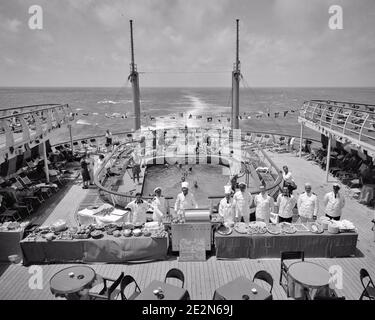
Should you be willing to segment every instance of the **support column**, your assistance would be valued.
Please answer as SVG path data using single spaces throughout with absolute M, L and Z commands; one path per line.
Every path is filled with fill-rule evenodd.
M 46 162 L 48 161 L 46 149 L 46 139 L 43 139 L 43 153 L 44 161 L 45 171 L 47 183 L 49 183 L 50 182 L 49 175 L 48 163 Z
M 303 137 L 304 125 L 302 121 L 301 123 L 300 134 L 300 138 L 299 153 L 299 157 L 302 158 L 302 145 Z
M 328 139 L 327 155 L 326 168 L 326 182 L 328 182 L 329 171 L 330 165 L 331 149 L 331 144 L 332 136 L 333 135 L 329 134 Z
M 73 153 L 73 145 L 72 130 L 72 125 L 70 124 L 68 124 L 69 133 L 70 141 L 71 149 Z

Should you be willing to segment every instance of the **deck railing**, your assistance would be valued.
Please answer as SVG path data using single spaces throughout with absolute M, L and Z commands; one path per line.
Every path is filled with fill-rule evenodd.
M 299 122 L 310 122 L 318 128 L 325 129 L 330 132 L 351 140 L 355 143 L 369 147 L 370 149 L 375 147 L 375 105 L 355 104 L 346 102 L 311 100 L 304 103 L 300 111 Z

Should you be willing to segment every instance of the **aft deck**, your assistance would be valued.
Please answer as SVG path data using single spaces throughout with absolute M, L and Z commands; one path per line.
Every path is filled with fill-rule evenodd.
M 229 281 L 241 275 L 251 278 L 259 270 L 267 270 L 274 278 L 273 298 L 277 300 L 282 300 L 287 298 L 283 288 L 279 285 L 280 259 L 259 259 L 219 260 L 214 256 L 209 257 L 206 262 L 180 262 L 174 255 L 167 260 L 138 264 L 96 264 L 91 266 L 101 275 L 111 277 L 117 277 L 122 271 L 126 274 L 130 274 L 135 278 L 142 289 L 155 279 L 163 280 L 166 273 L 170 268 L 177 267 L 185 273 L 185 285 L 190 294 L 191 299 L 212 300 L 215 289 Z M 374 233 L 371 229 L 374 210 L 358 203 L 351 195 L 349 190 L 343 187 L 341 191 L 346 195 L 347 202 L 344 211 L 343 217 L 350 220 L 356 225 L 359 234 L 356 257 L 346 258 L 319 258 L 309 259 L 327 268 L 333 265 L 341 265 L 343 272 L 343 290 L 337 290 L 339 295 L 343 295 L 348 299 L 358 299 L 362 291 L 359 275 L 360 268 L 366 268 L 374 279 L 375 273 L 375 250 Z M 25 299 L 29 300 L 56 299 L 49 291 L 49 280 L 58 270 L 70 266 L 65 264 L 42 265 L 43 274 L 43 289 L 30 289 L 29 280 L 32 275 L 29 267 L 11 264 L 13 265 L 0 265 L 0 299 Z M 69 184 L 58 194 L 54 195 L 45 206 L 45 211 L 35 220 L 41 223 L 49 223 L 74 212 L 78 209 L 94 203 L 99 200 L 95 189 L 84 190 L 77 184 Z M 286 163 L 292 172 L 298 186 L 298 192 L 302 191 L 304 183 L 308 181 L 312 184 L 314 191 L 321 200 L 325 192 L 331 191 L 331 183 L 325 183 L 325 172 L 312 163 L 290 154 L 284 154 L 268 153 L 279 168 Z

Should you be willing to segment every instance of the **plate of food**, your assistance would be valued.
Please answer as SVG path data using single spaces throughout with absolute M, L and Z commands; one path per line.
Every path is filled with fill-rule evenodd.
M 248 234 L 265 234 L 267 231 L 267 226 L 265 222 L 259 221 L 253 221 L 255 222 L 250 222 L 248 226 Z
M 281 226 L 278 224 L 270 224 L 266 227 L 268 232 L 272 234 L 280 234 L 282 231 Z
M 228 235 L 232 233 L 233 229 L 224 225 L 221 225 L 217 230 L 218 233 L 222 235 Z
M 126 229 L 123 231 L 123 235 L 126 237 L 131 237 L 132 235 L 132 233 L 131 229 Z
M 319 234 L 324 232 L 324 230 L 321 224 L 315 223 L 311 223 L 309 227 L 310 232 L 314 233 Z
M 247 227 L 246 223 L 240 222 L 239 222 L 234 225 L 234 230 L 237 232 L 242 234 L 246 234 L 247 232 Z
M 130 230 L 134 229 L 134 225 L 131 223 L 124 223 L 123 226 L 124 231 L 126 229 L 130 229 Z
M 103 237 L 103 232 L 99 230 L 95 230 L 90 233 L 90 234 L 93 239 L 99 239 Z
M 281 223 L 280 224 L 282 232 L 289 234 L 297 233 L 295 232 L 297 231 L 296 228 L 291 223 L 283 222 Z
M 134 229 L 133 231 L 133 235 L 137 237 L 141 236 L 142 234 L 142 233 L 141 229 Z
M 305 225 L 301 223 L 296 223 L 298 224 L 294 224 L 294 226 L 297 232 L 308 232 L 309 230 L 309 228 L 305 226 Z

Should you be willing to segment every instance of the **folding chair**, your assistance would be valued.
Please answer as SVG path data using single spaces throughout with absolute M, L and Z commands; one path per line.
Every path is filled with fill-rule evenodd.
M 261 280 L 269 284 L 270 286 L 270 292 L 272 295 L 273 283 L 274 281 L 272 275 L 268 273 L 268 272 L 264 270 L 260 270 L 255 274 L 253 278 L 253 282 L 257 279 Z
M 170 278 L 174 278 L 180 280 L 182 283 L 182 289 L 184 286 L 184 282 L 185 278 L 183 272 L 180 270 L 176 268 L 173 268 L 169 270 L 166 275 L 165 278 L 164 282 L 167 282 L 167 279 Z
M 359 300 L 363 300 L 364 297 L 366 297 L 371 300 L 375 300 L 375 286 L 373 281 L 371 277 L 366 269 L 362 268 L 360 271 L 360 278 L 362 285 L 364 289 L 359 299 Z M 366 279 L 368 280 L 367 284 L 364 283 Z
M 123 271 L 117 279 L 112 279 L 105 277 L 100 277 L 103 281 L 103 287 L 100 291 L 99 293 L 95 293 L 89 292 L 89 297 L 93 300 L 115 300 L 117 297 L 121 292 L 122 291 L 116 288 L 120 285 L 120 284 L 124 276 L 124 275 Z M 108 285 L 109 282 L 113 282 L 109 288 Z
M 136 281 L 131 275 L 127 275 L 122 279 L 120 288 L 121 292 L 121 299 L 124 300 L 134 300 L 141 292 L 141 290 Z M 133 283 L 135 284 L 134 292 L 128 297 L 126 297 L 125 292 L 126 288 Z

